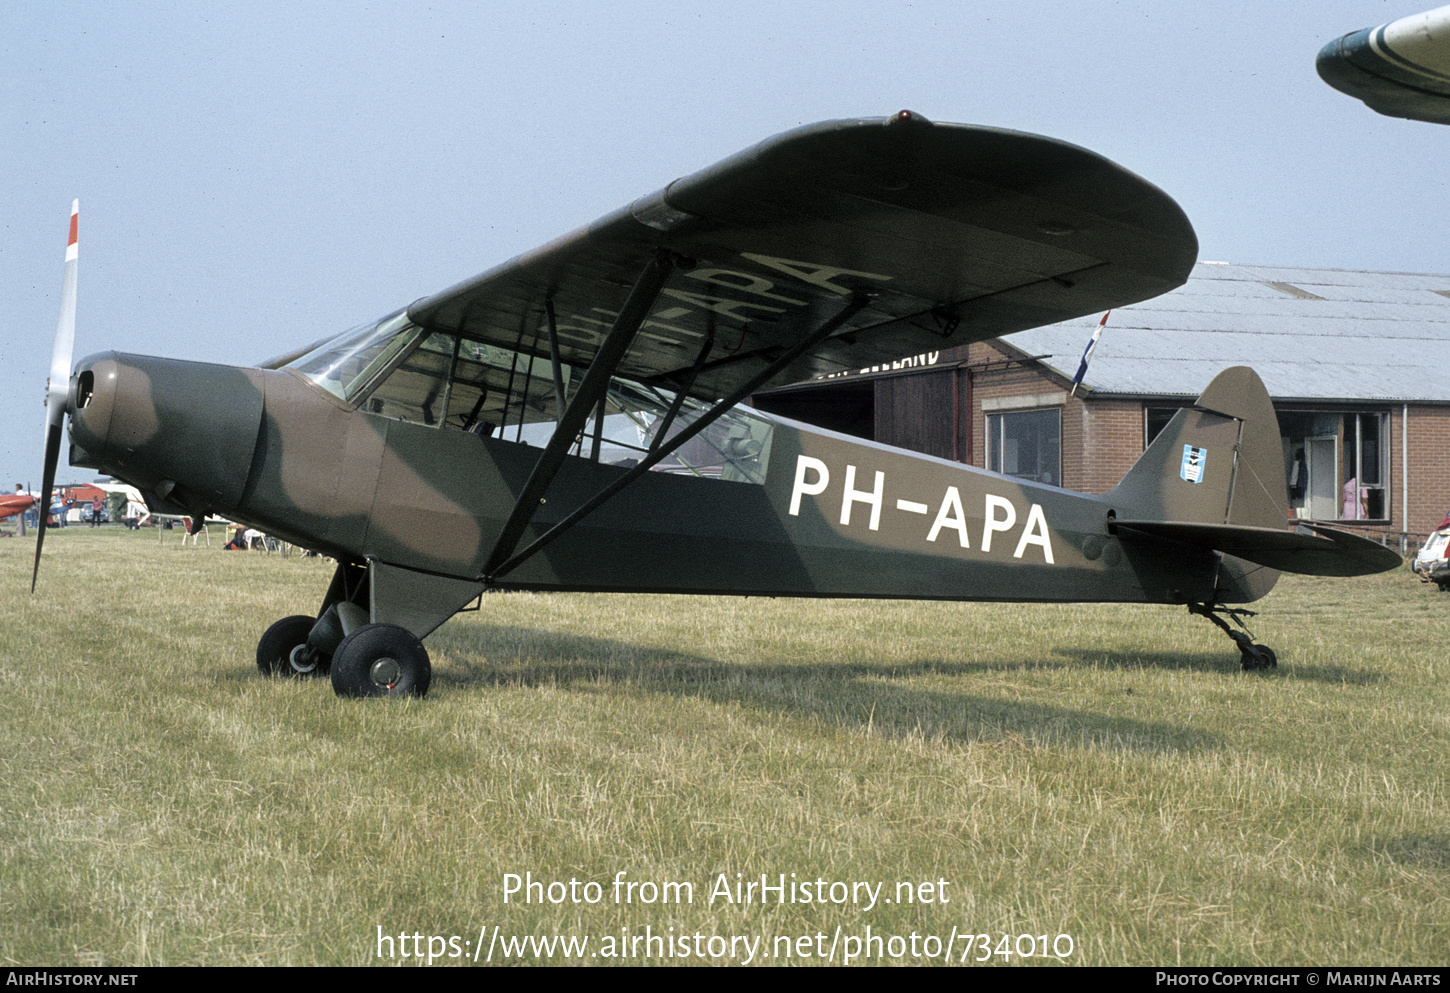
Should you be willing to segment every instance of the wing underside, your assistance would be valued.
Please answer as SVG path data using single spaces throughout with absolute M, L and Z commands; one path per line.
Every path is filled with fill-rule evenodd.
M 1158 295 L 1184 282 L 1196 256 L 1197 240 L 1181 209 L 1160 190 L 1092 152 L 1047 138 L 991 128 L 933 124 L 905 111 L 893 118 L 828 122 L 791 131 L 672 184 L 587 227 L 409 307 L 409 318 L 422 326 L 537 355 L 550 356 L 548 309 L 552 307 L 560 360 L 580 367 L 590 364 L 640 274 L 661 249 L 680 260 L 615 370 L 620 376 L 681 388 L 707 400 L 728 395 L 854 303 L 850 318 L 771 378 L 772 383 L 797 381 L 1047 324 Z

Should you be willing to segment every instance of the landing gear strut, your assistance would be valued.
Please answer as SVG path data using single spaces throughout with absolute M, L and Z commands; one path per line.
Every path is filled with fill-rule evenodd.
M 1205 617 L 1225 632 L 1240 650 L 1242 666 L 1244 671 L 1277 667 L 1277 657 L 1273 650 L 1266 645 L 1256 643 L 1241 618 L 1256 616 L 1254 611 L 1226 607 L 1220 604 L 1188 603 L 1188 611 Z M 1219 614 L 1228 615 L 1242 630 L 1236 632 Z
M 286 617 L 271 626 L 259 642 L 257 653 L 258 668 L 267 676 L 329 676 L 336 694 L 347 697 L 426 695 L 431 681 L 431 662 L 420 639 L 462 608 L 482 592 L 483 583 L 422 573 L 370 561 L 367 565 L 342 561 L 338 566 L 318 615 Z M 372 620 L 380 607 L 383 617 L 402 620 L 404 624 Z

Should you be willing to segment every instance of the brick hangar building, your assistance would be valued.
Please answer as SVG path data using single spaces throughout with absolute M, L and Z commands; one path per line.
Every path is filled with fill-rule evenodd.
M 1285 517 L 1334 523 L 1411 551 L 1450 510 L 1450 276 L 1198 263 L 1185 286 L 1155 299 L 1113 311 L 1082 386 L 1070 397 L 1070 383 L 1099 315 L 913 357 L 898 362 L 762 392 L 752 399 L 756 407 L 856 436 L 1078 491 L 1102 493 L 1114 486 L 1177 409 L 1190 404 L 1217 373 L 1236 364 L 1252 366 L 1264 381 L 1278 413 L 1289 491 Z

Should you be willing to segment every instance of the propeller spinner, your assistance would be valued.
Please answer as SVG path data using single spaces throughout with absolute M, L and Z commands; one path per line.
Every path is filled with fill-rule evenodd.
M 50 373 L 47 385 L 43 479 L 40 498 L 43 503 L 39 517 L 31 591 L 34 592 L 47 524 L 51 490 L 54 482 L 63 435 L 64 418 L 71 405 L 70 386 L 75 329 L 78 246 L 78 198 L 72 205 L 66 253 L 60 312 L 53 348 Z

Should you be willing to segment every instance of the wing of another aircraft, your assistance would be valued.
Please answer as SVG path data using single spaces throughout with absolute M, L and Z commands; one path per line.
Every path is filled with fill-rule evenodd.
M 1334 88 L 1362 100 L 1369 107 L 1383 115 L 1450 125 L 1450 5 L 1425 12 L 1407 16 L 1380 26 L 1352 32 L 1326 45 L 1317 56 L 1316 67 L 1321 78 Z
M 37 501 L 33 495 L 26 493 L 16 493 L 0 496 L 0 521 L 30 509 Z
M 553 308 L 561 361 L 585 366 L 598 350 L 636 279 L 661 249 L 675 254 L 679 264 L 614 372 L 621 376 L 682 388 L 703 399 L 723 398 L 862 297 L 870 302 L 770 380 L 795 381 L 1040 326 L 1155 296 L 1182 284 L 1196 259 L 1197 239 L 1179 206 L 1159 189 L 1089 150 L 1048 138 L 999 129 L 930 122 L 905 110 L 891 118 L 826 122 L 784 133 L 641 199 L 589 226 L 409 307 L 408 316 L 419 325 L 542 356 L 550 356 L 548 304 Z

